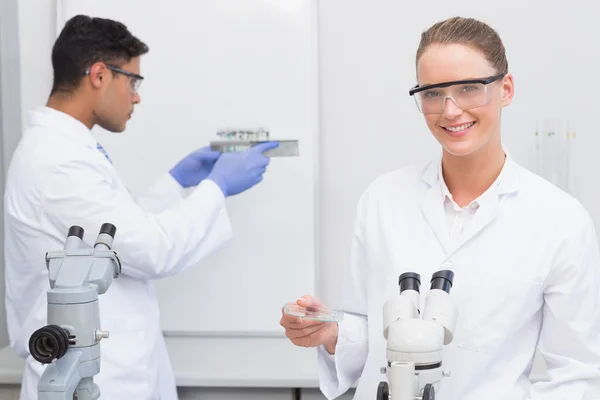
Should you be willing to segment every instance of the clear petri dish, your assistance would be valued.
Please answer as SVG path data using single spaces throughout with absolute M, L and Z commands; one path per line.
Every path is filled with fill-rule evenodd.
M 319 321 L 326 322 L 339 322 L 343 320 L 343 313 L 338 311 L 331 310 L 324 308 L 311 307 L 307 308 L 300 306 L 296 304 L 287 304 L 284 308 L 284 312 L 289 315 L 297 317 L 302 319 Z

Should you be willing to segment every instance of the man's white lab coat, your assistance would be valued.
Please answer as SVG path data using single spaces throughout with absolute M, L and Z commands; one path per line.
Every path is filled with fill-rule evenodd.
M 329 355 L 321 346 L 318 351 L 320 385 L 327 398 L 332 399 L 344 392 L 358 380 L 355 400 L 372 400 L 376 398 L 378 384 L 387 378 L 379 370 L 386 365 L 386 344 L 383 334 L 382 312 L 385 300 L 399 294 L 398 277 L 404 272 L 413 271 L 421 274 L 422 308 L 432 274 L 438 270 L 452 269 L 456 276 L 450 293 L 460 308 L 454 340 L 444 351 L 443 369 L 451 371 L 451 377 L 443 379 L 435 400 L 583 400 L 600 399 L 600 257 L 594 225 L 585 209 L 572 197 L 519 166 L 508 156 L 502 173 L 492 187 L 478 199 L 479 207 L 457 241 L 451 241 L 444 205 L 443 181 L 439 176 L 439 160 L 423 165 L 413 166 L 383 175 L 366 190 L 359 203 L 352 245 L 349 279 L 339 308 L 347 313 L 339 328 L 339 336 L 335 355 Z M 532 383 L 528 379 L 537 343 L 547 363 L 550 380 Z
M 162 176 L 142 198 L 134 199 L 113 166 L 97 148 L 97 143 L 86 126 L 68 115 L 47 107 L 42 107 L 30 113 L 30 127 L 24 134 L 15 152 L 8 172 L 4 205 L 5 230 L 6 304 L 10 345 L 20 356 L 27 357 L 21 393 L 21 400 L 37 400 L 37 383 L 44 367 L 29 355 L 28 342 L 32 333 L 46 324 L 48 277 L 45 261 L 45 252 L 62 250 L 69 226 L 78 225 L 85 229 L 84 240 L 92 246 L 103 222 L 113 223 L 117 229 L 113 248 L 122 260 L 122 274 L 99 299 L 102 329 L 110 331 L 110 338 L 101 342 L 101 371 L 93 380 L 99 385 L 102 399 L 151 399 L 172 400 L 177 398 L 174 379 L 159 323 L 159 311 L 152 280 L 176 274 L 194 265 L 230 239 L 231 229 L 222 191 L 211 181 L 203 181 L 188 195 L 168 173 Z

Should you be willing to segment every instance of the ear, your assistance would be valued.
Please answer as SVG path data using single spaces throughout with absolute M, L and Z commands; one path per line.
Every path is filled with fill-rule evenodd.
M 98 89 L 105 85 L 107 81 L 108 77 L 110 71 L 106 67 L 104 63 L 99 62 L 94 64 L 90 67 L 88 76 L 93 87 Z
M 501 103 L 502 107 L 508 106 L 511 102 L 513 98 L 514 94 L 514 79 L 512 74 L 507 74 L 502 81 L 502 96 Z

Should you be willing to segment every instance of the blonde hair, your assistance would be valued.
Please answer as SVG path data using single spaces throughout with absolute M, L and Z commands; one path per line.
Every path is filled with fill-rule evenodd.
M 453 17 L 437 23 L 432 26 L 426 31 L 422 33 L 420 42 L 416 56 L 416 61 L 417 65 L 420 58 L 428 47 L 433 44 L 462 44 L 470 46 L 482 52 L 485 57 L 496 70 L 499 73 L 508 73 L 508 64 L 503 43 L 497 32 L 488 25 L 482 22 L 472 18 Z

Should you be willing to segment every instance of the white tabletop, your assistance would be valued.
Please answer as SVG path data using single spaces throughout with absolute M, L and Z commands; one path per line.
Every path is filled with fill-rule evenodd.
M 316 373 L 316 355 L 314 349 L 301 348 L 294 346 L 285 338 L 189 338 L 166 338 L 167 344 L 178 386 L 227 387 L 257 387 L 318 388 L 318 379 Z M 0 350 L 0 384 L 20 384 L 24 363 L 9 347 Z
M 225 387 L 255 387 L 318 388 L 318 380 L 316 372 L 316 357 L 315 350 L 293 346 L 286 338 L 251 338 L 167 337 L 167 343 L 178 386 Z M 7 347 L 0 351 L 0 384 L 20 384 L 24 362 Z M 536 359 L 531 377 L 532 381 L 548 379 L 544 362 L 539 355 Z

